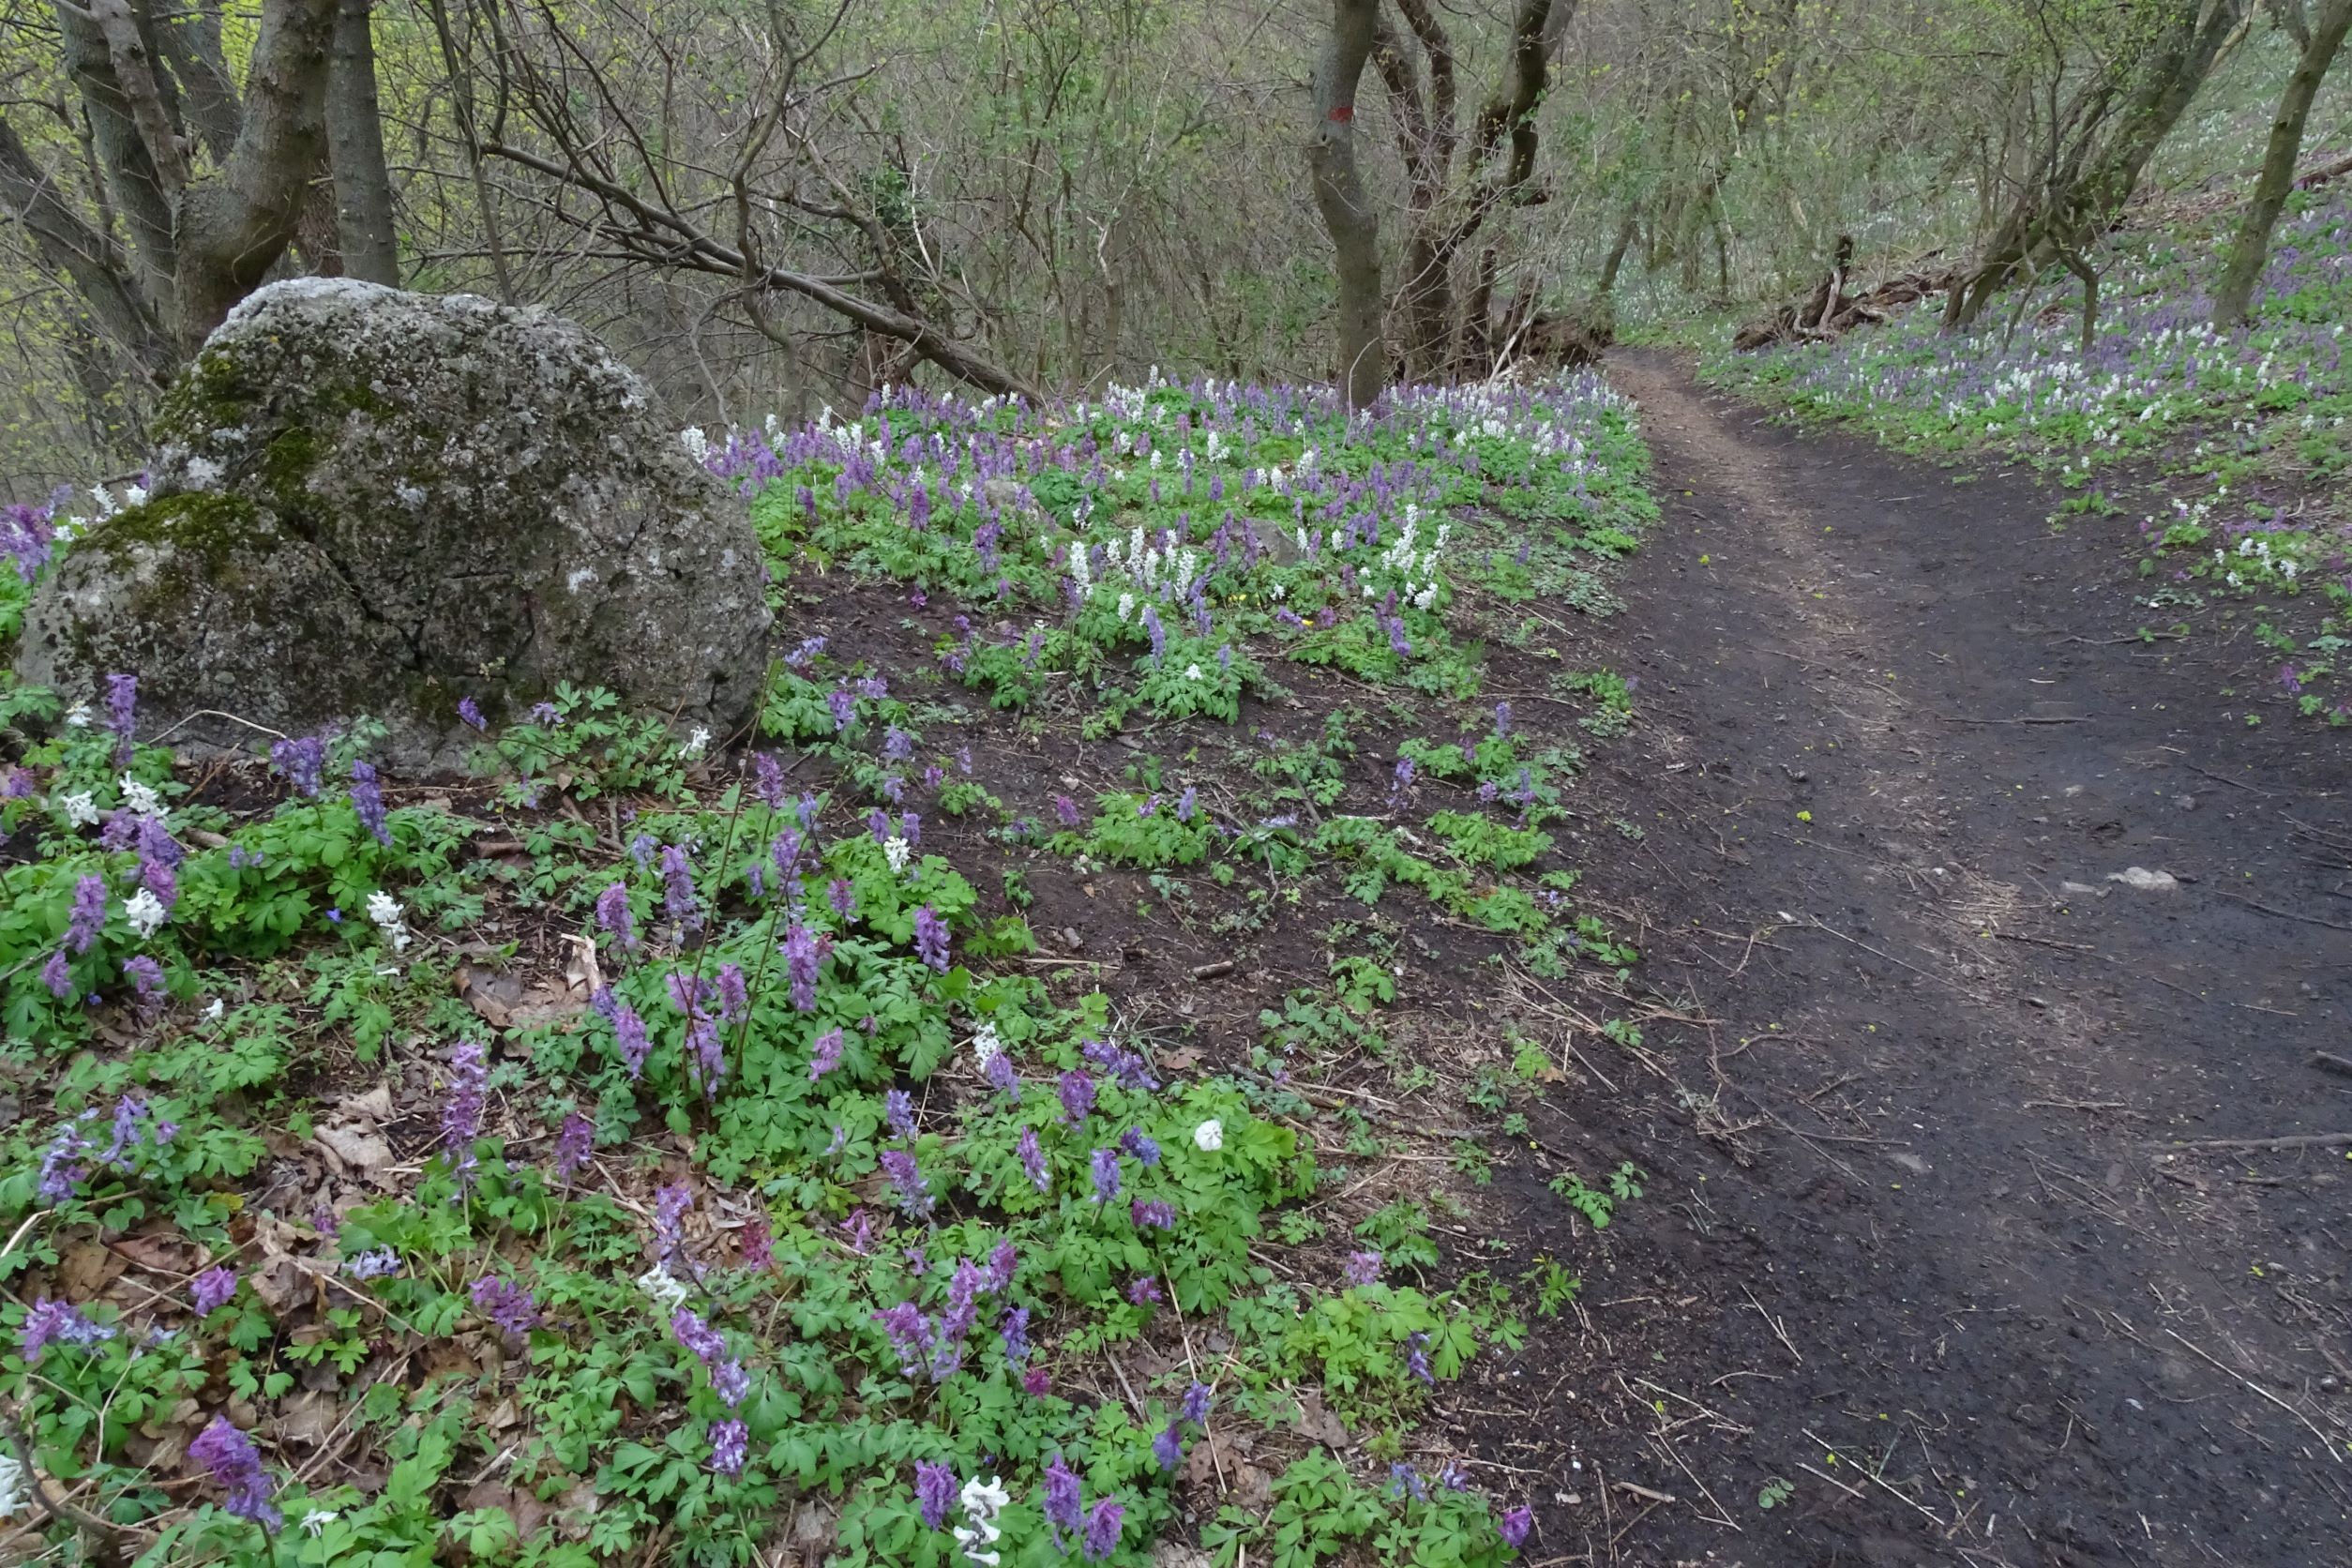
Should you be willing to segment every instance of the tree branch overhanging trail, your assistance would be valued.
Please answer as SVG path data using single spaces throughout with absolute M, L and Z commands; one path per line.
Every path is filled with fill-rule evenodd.
M 960 380 L 990 393 L 1040 400 L 1040 394 L 1026 380 L 966 349 L 927 322 L 851 294 L 821 278 L 776 265 L 750 264 L 742 252 L 722 243 L 675 211 L 646 201 L 574 162 L 560 162 L 500 142 L 484 145 L 485 156 L 505 159 L 575 187 L 638 220 L 633 224 L 603 219 L 598 224 L 608 238 L 649 264 L 744 279 L 761 288 L 780 290 L 802 295 L 867 329 L 903 342 L 922 358 Z

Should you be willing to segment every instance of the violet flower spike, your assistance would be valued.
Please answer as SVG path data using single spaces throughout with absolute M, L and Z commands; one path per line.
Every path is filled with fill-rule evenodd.
M 217 1416 L 188 1447 L 188 1456 L 206 1467 L 216 1484 L 227 1490 L 226 1512 L 260 1525 L 271 1533 L 283 1527 L 282 1514 L 269 1502 L 271 1485 L 249 1438 L 222 1416 Z
M 819 1036 L 813 1044 L 808 1076 L 810 1082 L 815 1083 L 840 1064 L 844 1044 L 843 1032 L 837 1027 Z
M 1017 1147 L 1017 1155 L 1026 1175 L 1040 1194 L 1046 1193 L 1049 1189 L 1050 1180 L 1046 1158 L 1034 1128 L 1023 1127 Z
M 483 1046 L 468 1041 L 453 1046 L 448 1058 L 449 1073 L 442 1121 L 442 1143 L 461 1186 L 471 1187 L 477 1166 L 474 1146 L 479 1136 L 488 1072 Z
M 935 1461 L 920 1461 L 916 1467 L 916 1494 L 920 1515 L 927 1528 L 936 1530 L 943 1527 L 950 1509 L 956 1501 L 961 1488 L 954 1471 L 947 1464 Z
M 1068 1468 L 1062 1455 L 1057 1452 L 1050 1458 L 1043 1477 L 1043 1514 L 1048 1522 L 1057 1549 L 1066 1555 L 1069 1548 L 1063 1538 L 1065 1533 L 1076 1535 L 1083 1529 L 1082 1488 L 1079 1477 Z
M 559 1184 L 566 1187 L 573 1184 L 580 1169 L 587 1163 L 593 1153 L 595 1128 L 589 1118 L 577 1111 L 566 1116 L 560 1128 L 553 1150 L 552 1164 Z
M 1113 1499 L 1104 1499 L 1097 1502 L 1087 1517 L 1082 1547 L 1084 1558 L 1091 1562 L 1108 1560 L 1117 1549 L 1123 1525 L 1123 1505 Z
M 747 1457 L 748 1431 L 746 1423 L 735 1418 L 713 1422 L 706 1431 L 712 1453 L 708 1467 L 715 1472 L 732 1478 L 740 1475 Z

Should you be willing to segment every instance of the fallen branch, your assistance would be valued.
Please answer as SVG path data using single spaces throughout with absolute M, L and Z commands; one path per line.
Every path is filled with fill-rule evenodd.
M 2352 1133 L 2293 1135 L 2262 1138 L 2231 1138 L 2191 1140 L 2176 1140 L 2170 1147 L 2183 1149 L 2269 1151 L 2352 1146 Z
M 2168 1327 L 2166 1334 L 2219 1370 L 2231 1377 L 2254 1393 L 2292 1415 L 2319 1440 L 2323 1449 L 2340 1465 L 2344 1460 L 2336 1444 L 2307 1417 L 2279 1397 L 2226 1365 L 2202 1348 Z
M 2270 906 L 2231 892 L 2216 889 L 2216 896 L 2240 903 L 2259 912 L 2278 917 L 2344 931 L 2352 931 L 2352 926 L 2317 917 L 2302 914 Z

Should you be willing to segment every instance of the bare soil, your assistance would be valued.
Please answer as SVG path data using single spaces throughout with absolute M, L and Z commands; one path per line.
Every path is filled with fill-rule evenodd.
M 1665 517 L 1627 573 L 1614 668 L 1638 679 L 1639 729 L 1601 755 L 1579 808 L 1641 831 L 1590 868 L 1584 898 L 1640 933 L 1653 1016 L 1638 1050 L 1582 1034 L 1583 1078 L 1553 1090 L 1495 1182 L 1500 1274 L 1548 1254 L 1581 1268 L 1580 1301 L 1464 1389 L 1453 1415 L 1538 1506 L 1537 1562 L 1765 1564 L 2315 1564 L 2352 1561 L 2352 1370 L 2346 1293 L 2352 1080 L 2314 1055 L 2352 1053 L 2352 747 L 2343 733 L 2278 718 L 2253 730 L 2218 692 L 2247 674 L 2243 644 L 2140 641 L 2123 544 L 2048 523 L 2053 498 L 2016 475 L 1966 482 L 1850 438 L 1800 434 L 1698 387 L 1668 355 L 1619 352 L 1609 373 L 1641 402 Z M 1564 1156 L 1588 1177 L 1630 1158 L 1651 1179 L 1599 1238 L 1576 1230 L 1539 1177 Z M 2135 867 L 2172 879 L 2151 890 L 2111 880 Z

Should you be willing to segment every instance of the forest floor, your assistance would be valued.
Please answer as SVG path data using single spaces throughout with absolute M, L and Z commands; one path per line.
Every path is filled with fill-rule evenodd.
M 2343 735 L 2301 724 L 2249 729 L 2217 711 L 2232 650 L 2135 637 L 2126 549 L 2091 529 L 2054 530 L 2051 492 L 2019 475 L 1959 476 L 1844 435 L 1802 434 L 1695 384 L 1681 358 L 1631 352 L 1608 368 L 1640 407 L 1663 516 L 1620 584 L 1630 611 L 1601 631 L 1644 716 L 1585 782 L 1644 827 L 1639 852 L 1593 867 L 1581 891 L 1643 949 L 1643 973 L 1670 1002 L 1611 1082 L 1550 1094 L 1535 1130 L 1635 1161 L 1651 1175 L 1640 1219 L 1604 1233 L 1608 1264 L 1568 1317 L 1539 1323 L 1526 1349 L 1457 1412 L 1496 1456 L 1555 1480 L 1534 1560 L 1605 1563 L 2293 1564 L 2342 1560 L 2352 1486 L 2345 1162 L 2352 1154 L 2352 1081 L 2315 1052 L 2352 1053 L 2352 780 Z M 1522 1250 L 1545 1244 L 1539 1188 L 1504 1220 Z

